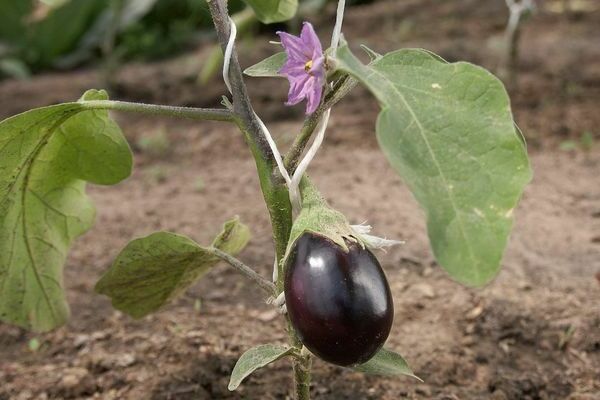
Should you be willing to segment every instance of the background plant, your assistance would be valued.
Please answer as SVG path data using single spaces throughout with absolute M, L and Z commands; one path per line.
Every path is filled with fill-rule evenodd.
M 520 49 L 521 31 L 523 24 L 531 15 L 535 11 L 536 5 L 535 0 L 505 0 L 510 13 L 505 32 L 505 44 L 506 52 L 504 56 L 504 64 L 501 73 L 505 75 L 509 85 L 514 87 L 517 82 L 518 66 Z
M 264 197 L 272 221 L 277 260 L 278 279 L 273 284 L 233 257 L 242 250 L 249 239 L 249 229 L 236 219 L 227 222 L 210 246 L 200 246 L 189 238 L 163 231 L 131 242 L 96 286 L 98 291 L 111 296 L 114 306 L 137 318 L 153 312 L 185 290 L 222 259 L 256 283 L 270 299 L 279 296 L 283 282 L 283 262 L 294 223 L 288 186 L 277 164 L 280 160 L 289 174 L 295 171 L 309 142 L 331 107 L 359 82 L 375 95 L 381 106 L 376 132 L 383 151 L 425 210 L 433 251 L 441 265 L 458 281 L 471 285 L 484 285 L 496 275 L 512 223 L 513 210 L 530 175 L 525 147 L 515 129 L 506 92 L 500 82 L 486 71 L 467 63 L 450 64 L 426 50 L 406 49 L 383 55 L 367 49 L 372 62 L 363 65 L 344 42 L 339 49 L 333 45 L 331 60 L 335 73 L 330 76 L 332 87 L 317 110 L 308 117 L 289 151 L 281 161 L 265 139 L 266 131 L 253 110 L 235 50 L 231 57 L 227 75 L 232 89 L 232 101 L 224 100 L 224 109 L 195 109 L 109 101 L 104 91 L 89 91 L 77 102 L 36 109 L 8 119 L 0 124 L 1 169 L 5 172 L 0 181 L 0 319 L 40 332 L 64 324 L 69 314 L 62 287 L 62 266 L 71 241 L 90 227 L 95 212 L 84 192 L 85 183 L 114 184 L 129 176 L 132 163 L 130 149 L 106 110 L 129 111 L 235 123 L 242 131 L 255 160 Z M 311 356 L 303 350 L 292 327 L 288 325 L 289 345 L 269 344 L 250 350 L 239 359 L 229 387 L 233 389 L 253 370 L 287 356 L 294 365 L 297 396 L 308 398 Z M 385 349 L 357 370 L 373 373 L 412 374 L 402 357 Z M 209 3 L 221 46 L 225 49 L 232 34 L 225 2 L 213 0 Z M 279 53 L 247 71 L 252 76 L 276 76 L 286 58 Z M 265 12 L 282 13 L 278 3 Z M 292 17 L 296 10 L 292 6 L 286 18 Z

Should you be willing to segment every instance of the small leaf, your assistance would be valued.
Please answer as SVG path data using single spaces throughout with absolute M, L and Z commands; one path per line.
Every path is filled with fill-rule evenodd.
M 422 380 L 415 375 L 406 362 L 403 357 L 396 353 L 382 348 L 377 354 L 367 362 L 353 368 L 355 370 L 363 373 L 372 375 L 393 376 L 404 375 L 412 377 L 422 381 Z
M 263 367 L 284 357 L 293 353 L 293 349 L 279 345 L 267 344 L 265 345 L 260 345 L 245 352 L 238 360 L 232 372 L 228 388 L 231 392 L 237 389 L 244 379 L 258 369 Z
M 298 0 L 244 0 L 247 4 L 251 6 L 259 20 L 266 24 L 281 22 L 291 19 L 296 13 L 298 6 Z
M 287 60 L 287 56 L 285 52 L 280 52 L 271 56 L 248 68 L 244 72 L 245 74 L 252 77 L 284 77 L 279 72 Z
M 189 288 L 221 260 L 207 248 L 202 247 L 187 237 L 167 232 L 158 232 L 131 242 L 123 249 L 113 264 L 96 285 L 95 290 L 111 298 L 113 307 L 135 318 L 141 318 L 157 310 Z M 246 245 L 250 236 L 248 228 L 236 218 L 225 224 L 223 230 L 214 241 L 212 246 L 232 255 L 239 253 Z
M 404 180 L 426 213 L 429 236 L 435 257 L 452 277 L 464 284 L 477 286 L 486 284 L 498 273 L 513 221 L 512 213 L 532 176 L 526 150 L 515 129 L 508 96 L 501 82 L 486 70 L 465 62 L 450 64 L 429 52 L 417 49 L 406 49 L 389 53 L 367 66 L 363 65 L 345 44 L 337 53 L 337 64 L 340 69 L 356 77 L 378 98 L 382 109 L 377 122 L 377 136 L 379 143 L 389 162 Z
M 107 99 L 106 92 L 87 91 L 80 101 L 35 109 L 0 122 L 0 320 L 36 331 L 46 331 L 64 324 L 68 318 L 69 312 L 63 288 L 62 268 L 69 248 L 73 240 L 91 227 L 96 211 L 85 192 L 85 181 L 101 184 L 115 184 L 129 176 L 132 168 L 132 155 L 128 145 L 116 123 L 110 119 L 107 111 L 86 109 L 85 101 Z

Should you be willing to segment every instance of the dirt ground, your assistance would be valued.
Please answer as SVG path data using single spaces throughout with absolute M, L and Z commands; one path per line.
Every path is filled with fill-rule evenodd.
M 433 260 L 426 236 L 423 213 L 377 147 L 373 129 L 378 106 L 363 89 L 357 89 L 335 109 L 324 146 L 309 171 L 330 202 L 356 223 L 367 221 L 382 235 L 406 240 L 406 245 L 380 255 L 395 297 L 395 323 L 387 345 L 404 355 L 424 384 L 407 378 L 370 377 L 315 361 L 313 393 L 317 399 L 600 399 L 600 145 L 600 5 L 594 0 L 572 2 L 581 9 L 569 15 L 558 12 L 561 2 L 550 2 L 524 27 L 520 83 L 511 90 L 516 119 L 527 136 L 535 177 L 516 213 L 515 229 L 498 278 L 483 290 L 467 289 L 449 279 Z M 128 241 L 156 230 L 176 231 L 206 244 L 227 218 L 237 214 L 253 229 L 253 240 L 239 258 L 269 275 L 273 256 L 270 228 L 252 161 L 241 136 L 230 126 L 121 114 L 117 117 L 137 153 L 134 176 L 116 187 L 89 187 L 98 209 L 97 225 L 76 243 L 66 264 L 65 281 L 73 316 L 68 326 L 40 336 L 0 323 L 0 399 L 283 399 L 291 397 L 290 366 L 283 360 L 252 375 L 237 392 L 227 392 L 228 376 L 238 356 L 251 345 L 285 341 L 282 321 L 257 290 L 226 266 L 219 266 L 182 298 L 155 315 L 136 322 L 111 308 L 108 299 L 93 293 L 93 285 Z M 493 69 L 498 65 L 497 46 L 507 15 L 502 1 L 388 0 L 348 10 L 345 37 L 383 52 L 398 47 L 426 47 L 451 60 L 466 59 Z M 219 82 L 201 88 L 191 83 L 205 48 L 173 60 L 149 65 L 126 65 L 115 97 L 181 105 L 215 105 L 224 88 Z M 85 89 L 98 86 L 95 71 L 46 74 L 27 82 L 0 82 L 0 113 L 2 118 L 33 107 L 77 98 Z M 302 118 L 302 108 L 279 111 L 287 90 L 284 80 L 251 81 L 249 87 L 258 109 L 283 145 L 289 144 Z M 578 139 L 584 130 L 596 134 L 596 145 L 589 151 L 559 149 L 565 139 Z M 272 46 L 244 41 L 241 57 L 247 65 L 273 52 Z M 140 138 L 156 137 L 158 131 L 167 133 L 169 146 L 141 146 Z M 334 13 L 331 6 L 323 16 L 313 19 L 325 39 Z M 35 352 L 29 348 L 34 337 L 41 345 Z

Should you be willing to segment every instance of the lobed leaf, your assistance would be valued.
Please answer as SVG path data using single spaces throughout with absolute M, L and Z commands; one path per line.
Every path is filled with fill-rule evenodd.
M 267 344 L 265 345 L 260 345 L 245 352 L 238 360 L 232 372 L 228 388 L 231 391 L 236 390 L 245 378 L 252 374 L 255 371 L 292 353 L 294 349 L 285 347 L 280 345 Z
M 396 353 L 382 348 L 375 356 L 365 363 L 355 367 L 353 369 L 359 372 L 372 375 L 394 376 L 403 375 L 409 376 L 417 379 L 421 381 L 412 371 L 403 357 Z
M 298 6 L 298 0 L 244 0 L 254 11 L 258 19 L 263 23 L 267 24 L 286 21 L 292 18 L 296 13 Z
M 513 212 L 531 175 L 526 150 L 515 129 L 508 96 L 501 82 L 486 70 L 465 62 L 449 64 L 434 54 L 424 50 L 408 49 L 393 52 L 377 59 L 368 66 L 363 65 L 345 45 L 337 51 L 337 66 L 363 83 L 378 98 L 382 109 L 377 122 L 377 135 L 380 146 L 391 164 L 404 180 L 426 213 L 428 231 L 434 254 L 439 262 L 451 276 L 464 284 L 477 286 L 488 283 L 497 273 L 513 222 Z
M 221 260 L 207 248 L 202 247 L 187 237 L 167 232 L 158 232 L 145 237 L 132 241 L 121 252 L 113 264 L 96 285 L 95 290 L 111 298 L 113 307 L 135 318 L 141 318 L 156 311 L 189 288 Z M 236 218 L 225 223 L 222 231 L 213 242 L 212 246 L 232 255 L 239 253 L 246 245 L 250 237 L 249 229 Z
M 243 73 L 252 77 L 283 77 L 279 72 L 287 60 L 287 56 L 285 52 L 280 52 L 271 56 L 248 68 Z
M 64 324 L 68 318 L 69 310 L 63 288 L 62 270 L 68 250 L 73 240 L 91 227 L 95 214 L 94 207 L 85 193 L 85 181 L 107 185 L 117 183 L 131 175 L 132 155 L 128 145 L 116 123 L 110 119 L 107 111 L 86 109 L 85 101 L 107 99 L 106 92 L 93 90 L 85 93 L 79 102 L 69 103 L 32 110 L 0 122 L 0 320 L 36 331 L 46 331 Z

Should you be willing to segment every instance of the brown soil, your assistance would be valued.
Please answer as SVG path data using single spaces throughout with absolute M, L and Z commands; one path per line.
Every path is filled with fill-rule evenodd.
M 600 399 L 600 150 L 564 152 L 557 147 L 565 138 L 578 138 L 584 130 L 597 134 L 600 123 L 600 7 L 591 0 L 572 2 L 590 8 L 568 16 L 544 9 L 524 27 L 523 54 L 519 84 L 511 93 L 517 119 L 528 139 L 535 176 L 518 210 L 515 229 L 498 279 L 482 290 L 467 289 L 450 280 L 435 263 L 428 246 L 422 214 L 411 195 L 379 152 L 372 130 L 377 107 L 364 90 L 357 89 L 334 111 L 326 143 L 309 172 L 331 202 L 354 222 L 368 221 L 384 236 L 406 239 L 406 245 L 380 256 L 395 295 L 395 324 L 387 346 L 403 353 L 425 384 L 406 378 L 370 377 L 315 361 L 313 395 L 320 399 Z M 254 239 L 240 257 L 267 276 L 273 257 L 270 229 L 252 161 L 240 135 L 230 126 L 127 115 L 117 115 L 134 148 L 138 138 L 164 129 L 172 139 L 169 151 L 153 156 L 137 148 L 135 174 L 117 187 L 90 187 L 90 192 L 98 207 L 97 225 L 75 244 L 66 266 L 65 279 L 73 316 L 68 326 L 39 336 L 0 323 L 0 399 L 282 399 L 291 396 L 289 364 L 281 361 L 256 373 L 235 393 L 227 392 L 228 376 L 239 354 L 255 344 L 285 341 L 282 321 L 257 290 L 225 265 L 217 268 L 182 298 L 157 314 L 137 322 L 112 309 L 107 299 L 93 293 L 93 284 L 130 239 L 162 228 L 189 235 L 202 243 L 209 241 L 224 220 L 236 214 L 253 229 Z M 499 38 L 507 15 L 502 2 L 409 0 L 401 2 L 391 0 L 349 9 L 345 32 L 348 39 L 384 51 L 400 46 L 422 46 L 436 51 L 449 60 L 466 59 L 493 68 L 497 65 L 493 38 Z M 156 65 L 129 65 L 122 71 L 118 97 L 174 104 L 215 105 L 224 87 L 218 83 L 200 89 L 190 84 L 196 54 Z M 27 82 L 0 82 L 0 113 L 6 116 L 37 106 L 75 99 L 87 88 L 97 86 L 93 70 L 41 76 Z M 264 115 L 281 143 L 289 143 L 300 121 L 302 109 L 279 109 L 286 90 L 284 81 L 250 81 L 259 112 Z M 241 54 L 248 64 L 270 54 L 272 47 L 255 45 Z M 324 38 L 334 12 L 331 6 L 321 20 Z M 42 346 L 33 352 L 28 345 L 36 337 Z M 197 298 L 202 300 L 200 311 L 194 308 Z M 559 3 L 545 2 L 550 9 Z

